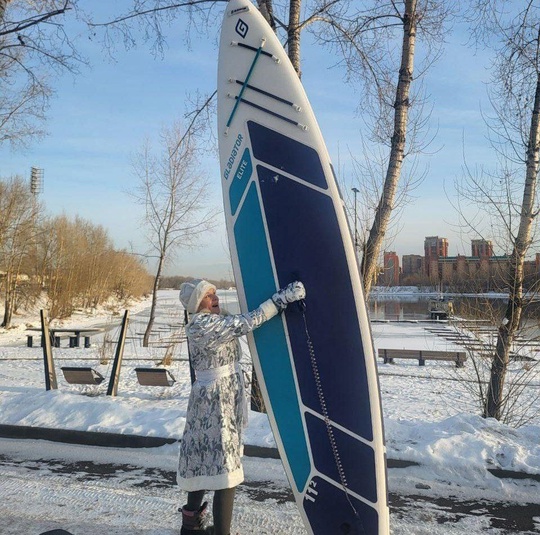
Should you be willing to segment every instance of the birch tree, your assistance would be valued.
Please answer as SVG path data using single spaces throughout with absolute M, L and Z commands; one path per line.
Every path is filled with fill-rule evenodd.
M 503 0 L 489 0 L 474 2 L 476 36 L 493 49 L 495 58 L 492 78 L 489 88 L 494 115 L 489 121 L 493 150 L 500 163 L 497 170 L 472 181 L 468 194 L 472 191 L 482 203 L 493 208 L 496 214 L 498 226 L 503 228 L 510 259 L 505 275 L 505 284 L 508 289 L 508 299 L 504 315 L 498 326 L 497 337 L 484 409 L 484 417 L 500 418 L 508 398 L 504 396 L 505 383 L 512 345 L 519 329 L 523 311 L 526 302 L 523 291 L 524 279 L 524 263 L 532 242 L 538 214 L 537 184 L 540 158 L 540 9 L 532 0 L 513 6 Z M 499 185 L 504 193 L 498 197 Z M 506 204 L 500 201 L 506 197 Z
M 426 137 L 425 127 L 429 114 L 425 114 L 421 77 L 426 76 L 432 63 L 437 59 L 447 30 L 446 23 L 452 13 L 446 3 L 427 0 L 404 0 L 390 3 L 366 2 L 353 13 L 334 12 L 334 18 L 327 19 L 317 35 L 320 41 L 331 46 L 346 65 L 348 76 L 353 82 L 357 81 L 364 90 L 359 112 L 369 126 L 368 137 L 373 147 L 379 147 L 368 154 L 365 142 L 352 153 L 356 160 L 371 159 L 376 152 L 378 161 L 383 154 L 383 165 L 369 161 L 363 165 L 369 185 L 359 183 L 360 190 L 372 189 L 378 191 L 377 197 L 368 201 L 374 205 L 368 231 L 361 244 L 362 255 L 361 268 L 365 292 L 369 294 L 372 284 L 376 281 L 380 256 L 392 215 L 396 209 L 398 197 L 414 187 L 423 175 L 402 178 L 405 157 L 422 153 L 429 141 Z M 420 60 L 420 74 L 414 75 L 418 40 L 423 45 Z M 417 173 L 415 166 L 411 165 L 411 173 Z M 382 173 L 372 174 L 379 167 Z
M 208 179 L 199 172 L 196 142 L 193 132 L 184 132 L 178 124 L 162 131 L 159 150 L 154 151 L 150 143 L 146 143 L 134 160 L 134 171 L 139 184 L 134 197 L 145 209 L 144 223 L 150 248 L 149 256 L 156 260 L 152 300 L 149 319 L 143 339 L 143 346 L 147 347 L 156 315 L 157 293 L 165 266 L 179 248 L 191 248 L 198 245 L 202 236 L 214 227 L 216 211 L 207 203 L 209 196 Z
M 406 0 L 404 4 L 404 10 L 400 20 L 402 24 L 403 34 L 400 66 L 395 94 L 394 109 L 394 126 L 392 135 L 390 139 L 390 154 L 381 197 L 377 206 L 373 223 L 363 251 L 361 270 L 366 294 L 369 295 L 372 283 L 376 280 L 379 257 L 394 205 L 399 180 L 405 155 L 405 147 L 409 115 L 411 85 L 413 78 L 417 28 L 419 19 L 416 0 Z

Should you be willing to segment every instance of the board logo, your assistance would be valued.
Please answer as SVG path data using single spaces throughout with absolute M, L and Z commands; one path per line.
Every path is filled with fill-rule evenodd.
M 242 38 L 245 38 L 248 32 L 249 28 L 249 26 L 241 19 L 239 19 L 236 25 L 235 30 Z
M 231 16 L 237 15 L 237 14 L 245 12 L 249 12 L 249 6 L 245 6 L 235 9 L 231 10 L 230 15 Z
M 234 145 L 229 158 L 226 164 L 224 174 L 224 179 L 228 179 L 236 158 L 238 154 L 240 146 L 242 145 L 243 138 L 242 134 L 238 134 L 237 138 Z

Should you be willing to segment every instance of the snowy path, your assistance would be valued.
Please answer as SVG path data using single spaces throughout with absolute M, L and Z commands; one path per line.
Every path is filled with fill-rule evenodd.
M 183 499 L 174 484 L 175 449 L 168 446 L 155 450 L 125 450 L 56 444 L 40 441 L 23 441 L 2 439 L 0 443 L 0 514 L 2 520 L 1 535 L 37 534 L 48 529 L 59 528 L 67 529 L 77 535 L 167 535 L 178 534 L 181 520 L 177 509 Z M 239 489 L 236 501 L 234 523 L 235 533 L 268 535 L 279 534 L 305 534 L 279 462 L 259 459 L 246 459 L 247 480 Z
M 183 498 L 174 486 L 175 446 L 147 449 L 119 449 L 70 445 L 41 441 L 0 439 L 0 510 L 2 535 L 35 535 L 49 529 L 58 528 L 68 529 L 75 535 L 171 535 L 179 533 L 180 516 L 176 511 Z M 540 504 L 516 504 L 459 500 L 455 497 L 433 497 L 429 491 L 429 485 L 407 477 L 407 470 L 393 468 L 390 472 L 391 487 L 407 489 L 408 493 L 390 494 L 392 535 L 416 535 L 477 533 L 504 534 L 518 533 L 529 534 L 537 533 L 540 522 Z M 269 459 L 245 458 L 246 480 L 238 489 L 234 520 L 234 535 L 284 535 L 305 534 L 279 461 Z

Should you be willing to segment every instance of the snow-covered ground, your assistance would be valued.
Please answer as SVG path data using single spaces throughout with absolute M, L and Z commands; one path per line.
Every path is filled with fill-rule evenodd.
M 389 476 L 392 534 L 454 533 L 513 533 L 504 522 L 499 528 L 489 504 L 527 506 L 534 526 L 520 532 L 540 533 L 540 415 L 537 410 L 540 379 L 529 376 L 521 397 L 523 404 L 532 403 L 528 425 L 515 429 L 496 421 L 481 419 L 475 395 L 474 368 L 470 360 L 459 370 L 450 362 L 430 362 L 421 368 L 416 361 L 397 360 L 395 365 L 379 363 L 388 457 L 392 461 Z M 162 342 L 180 327 L 183 315 L 175 290 L 159 293 L 158 328 L 152 347 L 142 349 L 140 340 L 148 314 L 149 300 L 130 305 L 131 319 L 117 397 L 105 396 L 107 381 L 98 386 L 68 385 L 61 374 L 60 366 L 80 365 L 91 366 L 106 377 L 110 375 L 114 345 L 109 342 L 117 337 L 119 316 L 108 316 L 102 311 L 74 315 L 63 327 L 99 325 L 110 329 L 94 338 L 90 349 L 61 347 L 53 349 L 59 390 L 45 391 L 42 349 L 26 347 L 26 328 L 39 326 L 38 314 L 16 317 L 17 328 L 0 331 L 0 424 L 171 438 L 181 438 L 189 390 L 186 343 L 176 345 L 173 363 L 168 368 L 177 380 L 171 388 L 139 386 L 134 367 L 156 367 L 166 351 Z M 179 519 L 176 510 L 183 498 L 169 479 L 174 478 L 177 444 L 148 449 L 121 449 L 59 444 L 44 441 L 0 439 L 0 534 L 36 533 L 61 526 L 78 535 L 109 533 L 167 535 L 178 532 Z M 233 534 L 304 533 L 279 461 L 246 457 L 246 483 L 239 489 Z M 380 323 L 372 323 L 375 347 L 388 348 L 464 350 L 430 329 L 429 323 Z M 276 447 L 265 415 L 252 412 L 245 440 L 249 446 Z M 103 467 L 88 477 L 89 463 L 102 466 L 130 465 L 124 471 L 116 469 L 114 476 L 103 475 Z M 222 304 L 233 312 L 238 307 L 234 292 L 221 292 Z M 446 502 L 475 504 L 470 513 L 452 512 Z M 514 363 L 509 376 L 521 377 L 525 363 Z

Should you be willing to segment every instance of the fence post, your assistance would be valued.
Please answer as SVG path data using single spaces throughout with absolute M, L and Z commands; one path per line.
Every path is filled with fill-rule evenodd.
M 42 342 L 44 360 L 45 376 L 45 382 L 46 390 L 57 389 L 57 382 L 52 352 L 51 341 L 47 319 L 44 310 L 40 310 L 41 325 L 42 333 Z
M 121 367 L 126 337 L 129 314 L 129 310 L 126 310 L 122 321 L 120 333 L 115 355 L 110 379 L 107 391 L 107 395 L 116 396 L 117 393 Z

